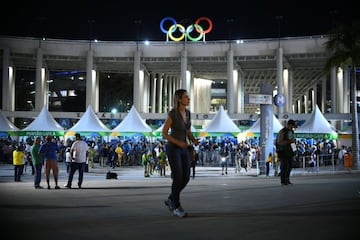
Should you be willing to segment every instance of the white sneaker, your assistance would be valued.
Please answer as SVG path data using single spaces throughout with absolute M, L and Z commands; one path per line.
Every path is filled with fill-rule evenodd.
M 187 212 L 185 212 L 183 208 L 180 206 L 179 207 L 173 210 L 173 214 L 178 217 L 180 218 L 185 217 L 187 216 Z

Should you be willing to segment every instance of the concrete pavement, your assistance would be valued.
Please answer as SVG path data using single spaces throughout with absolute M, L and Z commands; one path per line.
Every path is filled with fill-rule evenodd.
M 13 182 L 13 166 L 0 164 L 0 204 L 1 224 L 4 235 L 16 239 L 32 238 L 39 239 L 170 239 L 278 239 L 284 237 L 294 239 L 357 239 L 360 235 L 360 173 L 356 171 L 324 172 L 313 174 L 300 174 L 294 170 L 292 178 L 293 185 L 281 187 L 279 178 L 250 175 L 235 174 L 230 168 L 228 176 L 222 176 L 219 168 L 199 168 L 195 179 L 191 179 L 181 196 L 183 207 L 190 213 L 187 218 L 180 219 L 173 216 L 165 206 L 163 202 L 170 192 L 171 177 L 152 176 L 144 179 L 141 167 L 124 167 L 118 171 L 119 180 L 105 180 L 106 169 L 90 169 L 90 173 L 85 174 L 83 189 L 67 189 L 62 187 L 67 178 L 65 168 L 59 163 L 61 167 L 59 182 L 62 190 L 33 189 L 32 175 L 25 174 L 22 182 Z M 77 175 L 74 176 L 74 184 L 76 187 Z M 41 184 L 45 186 L 44 177 Z

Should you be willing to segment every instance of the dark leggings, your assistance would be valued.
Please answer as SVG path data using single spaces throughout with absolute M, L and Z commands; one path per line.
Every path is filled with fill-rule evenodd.
M 171 170 L 171 176 L 173 181 L 171 188 L 171 193 L 169 197 L 173 202 L 176 209 L 181 205 L 180 202 L 180 193 L 186 186 L 190 179 L 190 156 L 188 148 L 181 148 L 173 144 L 167 144 L 166 151 L 168 157 Z

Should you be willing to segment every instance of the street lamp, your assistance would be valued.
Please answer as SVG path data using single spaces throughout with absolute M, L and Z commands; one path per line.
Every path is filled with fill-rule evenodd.
M 91 43 L 93 36 L 93 23 L 95 23 L 95 20 L 90 19 L 88 20 L 89 28 L 89 36 L 90 50 L 91 48 Z
M 280 44 L 281 30 L 281 21 L 283 18 L 283 16 L 276 16 L 276 18 L 278 25 L 278 35 L 279 47 L 280 49 Z
M 136 24 L 136 38 L 137 50 L 138 48 L 139 34 L 139 26 L 142 22 L 142 21 L 138 19 L 133 22 Z
M 232 23 L 234 22 L 234 19 L 232 18 L 228 19 L 226 21 L 228 25 L 229 29 L 229 46 L 231 49 L 232 34 L 232 30 L 231 32 L 232 28 L 231 30 Z

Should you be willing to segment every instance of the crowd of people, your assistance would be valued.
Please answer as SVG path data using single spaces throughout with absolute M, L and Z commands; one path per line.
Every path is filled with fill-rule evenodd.
M 159 172 L 161 168 L 165 177 L 164 170 L 169 169 L 167 158 L 158 156 L 160 152 L 164 151 L 165 141 L 162 139 L 155 139 L 155 141 L 150 141 L 144 136 L 143 138 L 128 138 L 124 140 L 112 141 L 108 142 L 101 140 L 85 139 L 89 147 L 86 168 L 108 167 L 117 168 L 124 166 L 144 166 L 144 155 L 151 153 L 153 160 L 150 156 L 148 163 L 153 167 L 147 170 L 148 173 Z M 257 143 L 256 138 L 238 142 L 237 139 L 229 137 L 217 138 L 206 137 L 201 139 L 197 146 L 193 145 L 194 151 L 194 161 L 193 165 L 200 166 L 223 166 L 234 167 L 236 173 L 240 173 L 240 171 L 247 171 L 256 166 L 256 162 L 260 160 L 261 149 Z M 311 143 L 305 139 L 297 139 L 296 144 L 297 148 L 297 152 L 294 158 L 293 167 L 306 167 L 313 166 L 318 159 L 320 165 L 332 165 L 332 159 L 334 159 L 334 164 L 340 166 L 344 164 L 344 155 L 351 152 L 351 147 L 345 146 L 336 146 L 334 141 L 321 139 L 315 142 Z M 37 138 L 28 137 L 25 141 L 16 141 L 6 138 L 0 138 L 0 162 L 11 164 L 13 163 L 13 152 L 19 145 L 24 153 L 21 163 L 23 166 L 23 172 L 28 172 L 33 175 L 35 174 L 35 167 L 29 150 Z M 65 163 L 68 174 L 70 170 L 70 148 L 73 140 L 69 139 L 65 142 L 58 137 L 54 137 L 53 140 L 57 145 L 57 161 Z M 279 166 L 274 145 L 274 150 L 271 165 L 275 171 Z M 223 163 L 220 156 L 222 151 L 230 155 Z M 44 142 L 44 137 L 39 137 L 40 142 Z M 303 166 L 303 159 L 305 159 L 305 166 Z
M 34 189 L 42 189 L 41 182 L 42 171 L 44 170 L 47 189 L 51 189 L 50 176 L 52 172 L 55 185 L 54 189 L 60 189 L 58 181 L 59 172 L 58 161 L 65 162 L 68 175 L 67 183 L 63 187 L 72 188 L 74 173 L 78 170 L 78 179 L 77 183 L 78 189 L 82 188 L 84 172 L 88 171 L 87 167 L 96 168 L 109 167 L 113 169 L 120 168 L 125 165 L 142 165 L 144 169 L 144 177 L 149 177 L 156 172 L 161 176 L 165 177 L 169 168 L 172 181 L 169 195 L 164 202 L 174 216 L 182 218 L 188 215 L 181 204 L 180 194 L 187 185 L 191 176 L 195 178 L 195 165 L 210 166 L 221 166 L 221 175 L 228 175 L 228 166 L 235 166 L 235 173 L 239 173 L 243 170 L 248 171 L 253 168 L 254 163 L 258 164 L 261 156 L 261 149 L 254 139 L 237 142 L 237 138 L 208 138 L 198 139 L 193 136 L 190 129 L 190 113 L 185 107 L 190 103 L 186 90 L 176 91 L 178 107 L 170 111 L 162 132 L 163 138 L 150 141 L 145 137 L 106 142 L 101 140 L 96 141 L 83 138 L 79 133 L 75 133 L 75 139 L 69 139 L 65 141 L 50 135 L 34 138 L 29 137 L 24 141 L 19 142 L 4 138 L 0 140 L 0 159 L 6 163 L 12 163 L 14 167 L 14 182 L 22 182 L 21 177 L 28 166 L 34 178 Z M 280 176 L 280 182 L 282 186 L 291 185 L 290 177 L 291 170 L 300 159 L 306 159 L 306 167 L 312 167 L 321 164 L 329 164 L 330 159 L 333 164 L 342 165 L 347 154 L 351 154 L 351 148 L 345 146 L 337 147 L 333 141 L 325 140 L 315 141 L 311 144 L 305 139 L 296 139 L 294 134 L 295 120 L 289 120 L 284 128 L 280 130 L 274 142 L 274 151 L 269 153 L 264 160 L 266 177 L 270 175 L 270 166 L 274 167 L 274 176 Z

